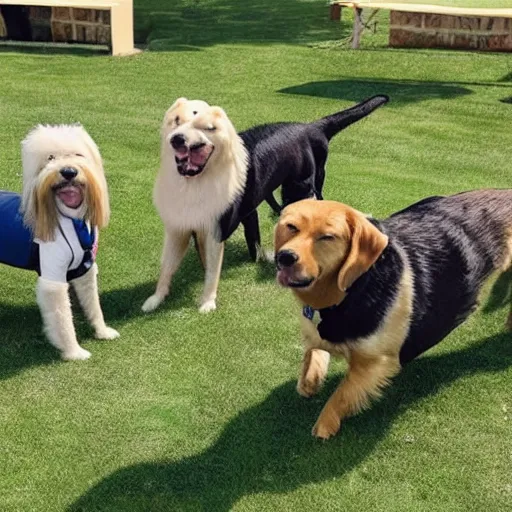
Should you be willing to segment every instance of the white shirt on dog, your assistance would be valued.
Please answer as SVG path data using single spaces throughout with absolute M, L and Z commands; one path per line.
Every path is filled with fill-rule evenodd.
M 81 244 L 75 229 L 72 219 L 59 214 L 59 226 L 56 231 L 55 241 L 43 242 L 37 238 L 33 241 L 39 245 L 39 254 L 40 276 L 45 279 L 65 283 L 68 281 L 67 276 L 67 272 L 78 269 L 82 265 L 86 251 Z M 97 244 L 97 233 L 95 233 L 95 243 L 92 251 L 94 260 Z

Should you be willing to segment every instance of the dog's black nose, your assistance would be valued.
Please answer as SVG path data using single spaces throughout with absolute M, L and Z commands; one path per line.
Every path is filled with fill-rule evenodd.
M 284 250 L 278 252 L 276 256 L 276 262 L 279 267 L 290 267 L 298 261 L 298 257 L 297 254 L 290 250 Z
M 183 135 L 178 133 L 178 134 L 173 135 L 170 140 L 172 146 L 176 149 L 177 149 L 184 146 L 186 142 L 186 140 L 184 136 Z
M 62 169 L 61 168 L 60 173 L 65 179 L 69 181 L 76 177 L 78 173 L 79 172 L 75 169 L 71 167 L 66 167 Z

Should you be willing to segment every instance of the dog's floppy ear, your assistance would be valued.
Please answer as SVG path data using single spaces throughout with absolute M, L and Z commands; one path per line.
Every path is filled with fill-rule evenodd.
M 86 191 L 88 210 L 86 217 L 92 224 L 100 229 L 107 226 L 110 218 L 110 210 L 108 190 L 104 171 L 102 158 L 98 147 L 92 138 L 84 128 L 80 126 L 81 136 L 82 140 L 89 152 L 92 159 L 93 168 L 84 168 L 84 172 L 87 177 L 88 185 Z
M 226 113 L 221 107 L 217 106 L 212 106 L 211 109 L 211 113 L 214 118 L 228 118 L 227 114 Z
M 347 221 L 351 230 L 351 244 L 349 252 L 342 267 L 339 272 L 338 277 L 338 286 L 341 291 L 345 291 L 363 274 L 375 263 L 388 244 L 388 237 L 380 231 L 360 213 L 350 210 L 347 214 Z
M 168 110 L 168 112 L 170 112 L 180 106 L 188 102 L 188 99 L 184 97 L 180 97 L 174 102 Z
M 164 115 L 162 128 L 164 135 L 167 124 L 172 124 L 174 117 L 170 120 L 170 116 L 174 110 L 188 102 L 188 99 L 184 97 L 180 97 L 168 108 Z
M 101 155 L 99 149 L 97 145 L 82 125 L 76 125 L 75 129 L 79 130 L 83 141 L 89 151 L 97 170 L 103 174 L 103 163 Z

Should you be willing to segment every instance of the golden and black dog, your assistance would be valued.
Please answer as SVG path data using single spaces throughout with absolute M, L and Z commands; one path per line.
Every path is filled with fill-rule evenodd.
M 275 245 L 278 283 L 290 287 L 303 306 L 302 329 L 305 353 L 297 388 L 300 395 L 311 396 L 318 391 L 326 375 L 330 354 L 345 357 L 350 365 L 345 378 L 326 403 L 313 429 L 313 435 L 326 439 L 337 433 L 342 420 L 368 406 L 372 398 L 376 398 L 406 363 L 435 345 L 466 319 L 476 308 L 480 290 L 489 276 L 509 269 L 512 257 L 512 190 L 478 190 L 445 197 L 431 197 L 409 207 L 382 221 L 372 220 L 351 207 L 332 201 L 303 200 L 290 205 L 283 210 L 275 232 Z M 510 314 L 506 326 L 512 326 Z

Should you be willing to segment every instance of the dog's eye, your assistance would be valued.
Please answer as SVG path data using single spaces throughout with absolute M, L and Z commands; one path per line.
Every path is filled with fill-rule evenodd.
M 76 153 L 75 156 L 83 158 L 83 155 L 79 153 Z
M 50 154 L 47 159 L 49 161 L 51 161 L 55 159 L 55 156 Z
M 179 125 L 180 121 L 180 117 L 178 116 L 177 116 L 174 121 L 175 121 L 175 124 L 178 125 Z
M 193 115 L 196 115 L 197 113 L 197 111 L 193 111 Z
M 289 223 L 285 225 L 287 226 L 285 227 L 289 228 L 287 229 L 293 233 L 298 233 L 299 231 L 299 229 L 294 225 L 290 223 Z
M 323 234 L 325 235 L 321 235 L 318 239 L 320 241 L 331 241 L 335 239 L 335 236 L 330 234 Z
M 216 127 L 212 125 L 208 125 L 210 126 L 206 126 L 205 129 L 205 130 L 210 131 L 215 131 L 216 129 Z

